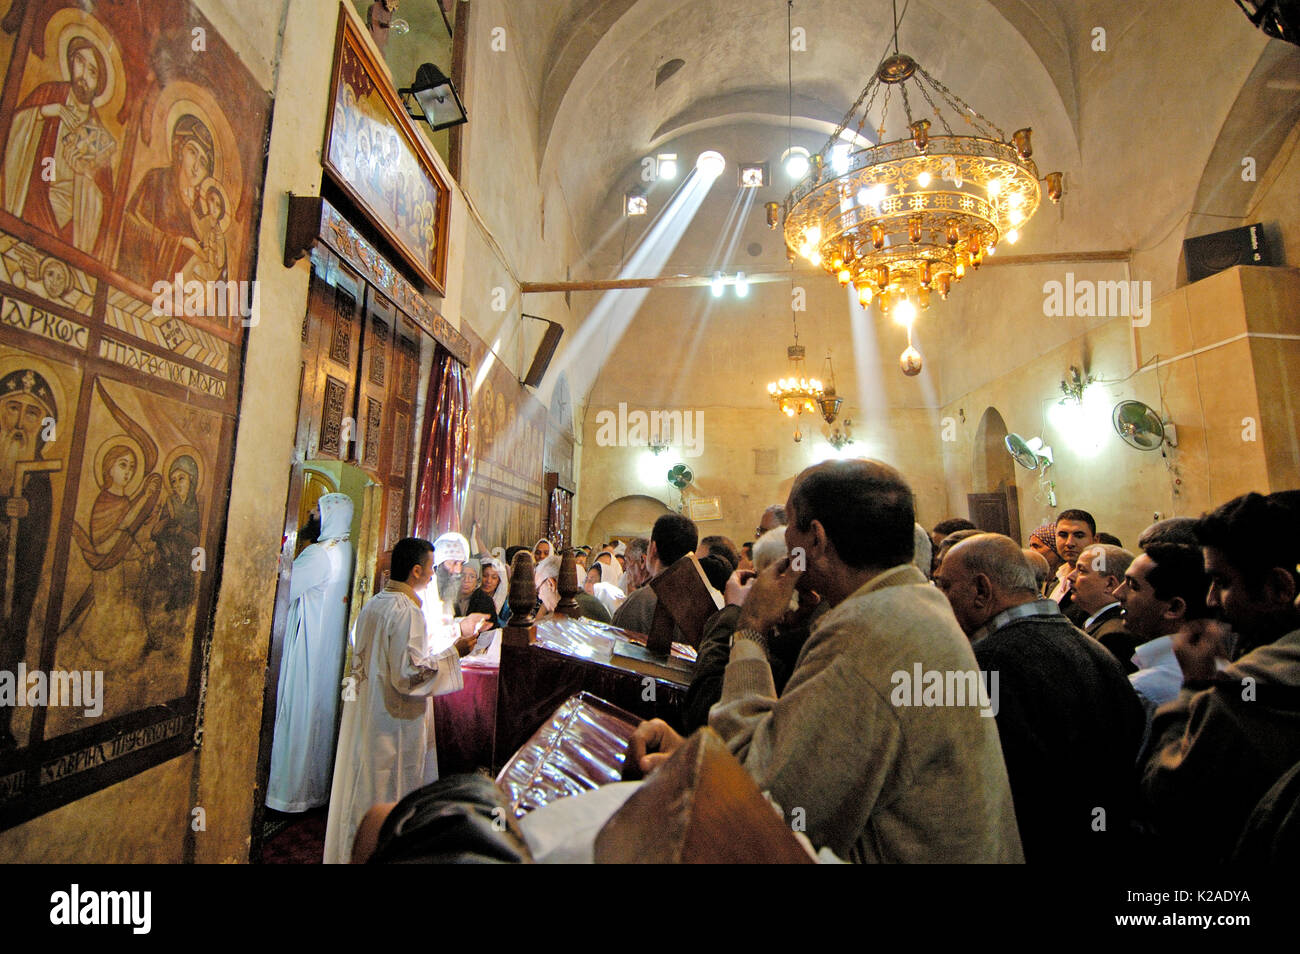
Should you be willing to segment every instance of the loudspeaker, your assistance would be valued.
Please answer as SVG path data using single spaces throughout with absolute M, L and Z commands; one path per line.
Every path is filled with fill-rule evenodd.
M 1237 265 L 1270 265 L 1261 224 L 1256 224 L 1188 239 L 1184 241 L 1184 253 L 1189 281 L 1193 282 Z
M 536 388 L 542 381 L 563 333 L 563 328 L 559 323 L 543 319 L 536 319 L 546 321 L 548 327 L 545 332 L 522 384 Z

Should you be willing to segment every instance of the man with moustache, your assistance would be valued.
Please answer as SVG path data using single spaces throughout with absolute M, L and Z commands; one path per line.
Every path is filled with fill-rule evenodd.
M 42 461 L 46 420 L 57 422 L 58 412 L 50 386 L 43 376 L 31 369 L 17 369 L 0 380 L 0 585 L 3 598 L 0 620 L 0 671 L 14 672 L 25 657 L 28 628 L 44 562 L 49 537 L 52 509 L 51 471 L 61 469 L 60 461 Z M 0 752 L 17 747 L 11 731 L 13 707 L 0 706 Z
M 1074 570 L 1078 559 L 1084 550 L 1096 542 L 1096 521 L 1090 513 L 1077 509 L 1069 509 L 1062 512 L 1055 523 L 1056 549 L 1063 561 L 1056 571 L 1056 584 L 1049 597 L 1056 601 L 1065 615 L 1077 626 L 1082 626 L 1090 614 L 1076 605 L 1068 583 L 1068 577 Z

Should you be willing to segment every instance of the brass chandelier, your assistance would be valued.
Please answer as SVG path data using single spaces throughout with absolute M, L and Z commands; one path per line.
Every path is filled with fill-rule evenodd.
M 833 382 L 828 395 L 820 379 L 807 377 L 805 365 L 806 350 L 798 341 L 797 318 L 794 325 L 794 344 L 788 347 L 789 375 L 768 383 L 767 391 L 781 412 L 788 417 L 795 418 L 805 412 L 814 413 L 822 412 L 829 422 L 833 420 L 841 401 L 835 394 Z M 793 439 L 799 443 L 802 439 L 801 430 L 797 421 Z
M 1031 128 L 1018 129 L 1011 137 L 949 90 L 910 56 L 898 52 L 896 21 L 892 54 L 883 60 L 822 150 L 810 158 L 808 174 L 795 186 L 783 203 L 784 237 L 792 262 L 797 254 L 834 275 L 843 287 L 852 283 L 864 308 L 874 303 L 909 327 L 909 347 L 900 361 L 906 374 L 920 371 L 920 356 L 910 344 L 910 323 L 917 309 L 929 308 L 932 291 L 946 300 L 951 288 L 995 250 L 1002 238 L 1013 244 L 1040 204 L 1040 177 L 1032 159 Z M 890 102 L 896 92 L 902 103 L 908 134 L 886 142 Z M 880 97 L 880 120 L 873 130 L 879 144 L 860 148 L 873 106 Z M 1050 173 L 1044 179 L 1049 199 L 1058 202 L 1062 191 L 1061 173 Z M 946 113 L 955 113 L 969 129 L 957 134 Z M 935 119 L 914 115 L 913 107 L 924 103 Z M 850 127 L 857 133 L 853 143 L 840 137 Z M 931 134 L 936 122 L 942 134 Z

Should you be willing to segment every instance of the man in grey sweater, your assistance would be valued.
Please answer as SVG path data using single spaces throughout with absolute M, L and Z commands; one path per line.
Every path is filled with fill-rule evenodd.
M 978 677 L 975 658 L 943 595 L 912 565 L 914 512 L 912 492 L 895 469 L 874 460 L 827 461 L 798 475 L 787 503 L 789 558 L 770 567 L 742 589 L 744 600 L 720 699 L 709 721 L 759 784 L 773 796 L 795 828 L 846 860 L 886 862 L 1018 862 L 1023 860 L 1009 785 L 989 698 L 983 691 L 961 697 L 919 691 L 922 679 L 931 689 Z M 784 691 L 777 697 L 768 660 L 767 633 L 786 614 L 795 585 L 815 591 L 831 607 L 806 642 Z M 641 725 L 628 752 L 648 772 L 680 746 L 681 738 L 660 720 Z

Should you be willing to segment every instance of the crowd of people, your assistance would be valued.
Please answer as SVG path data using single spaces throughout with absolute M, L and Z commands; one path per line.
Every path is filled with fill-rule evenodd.
M 645 773 L 654 772 L 695 729 L 708 724 L 815 847 L 848 861 L 941 861 L 1115 864 L 1126 860 L 1259 860 L 1277 858 L 1294 845 L 1300 749 L 1300 491 L 1243 495 L 1200 517 L 1161 520 L 1143 531 L 1133 551 L 1102 531 L 1089 511 L 1068 508 L 1030 535 L 1029 547 L 955 517 L 927 531 L 916 523 L 912 491 L 900 473 L 882 462 L 861 459 L 820 463 L 797 476 L 786 503 L 763 511 L 752 542 L 705 536 L 684 515 L 664 514 L 647 537 L 575 549 L 582 615 L 646 633 L 658 602 L 649 581 L 693 553 L 723 607 L 707 623 L 679 720 L 642 722 L 627 754 Z M 461 561 L 456 637 L 507 621 L 511 550 Z M 544 538 L 533 547 L 539 616 L 556 611 L 561 554 Z
M 877 461 L 823 463 L 799 475 L 778 526 L 754 545 L 756 576 L 737 571 L 726 585 L 726 608 L 709 621 L 679 731 L 657 719 L 640 726 L 632 755 L 651 771 L 698 725 L 712 725 L 764 789 L 787 811 L 800 809 L 812 843 L 854 861 L 1025 861 L 1070 864 L 1143 860 L 1258 861 L 1294 850 L 1300 745 L 1300 491 L 1242 495 L 1201 517 L 1160 520 L 1142 532 L 1134 554 L 1083 509 L 1069 509 L 1032 533 L 1029 548 L 958 518 L 940 522 L 929 534 L 915 524 L 911 490 L 897 471 Z

